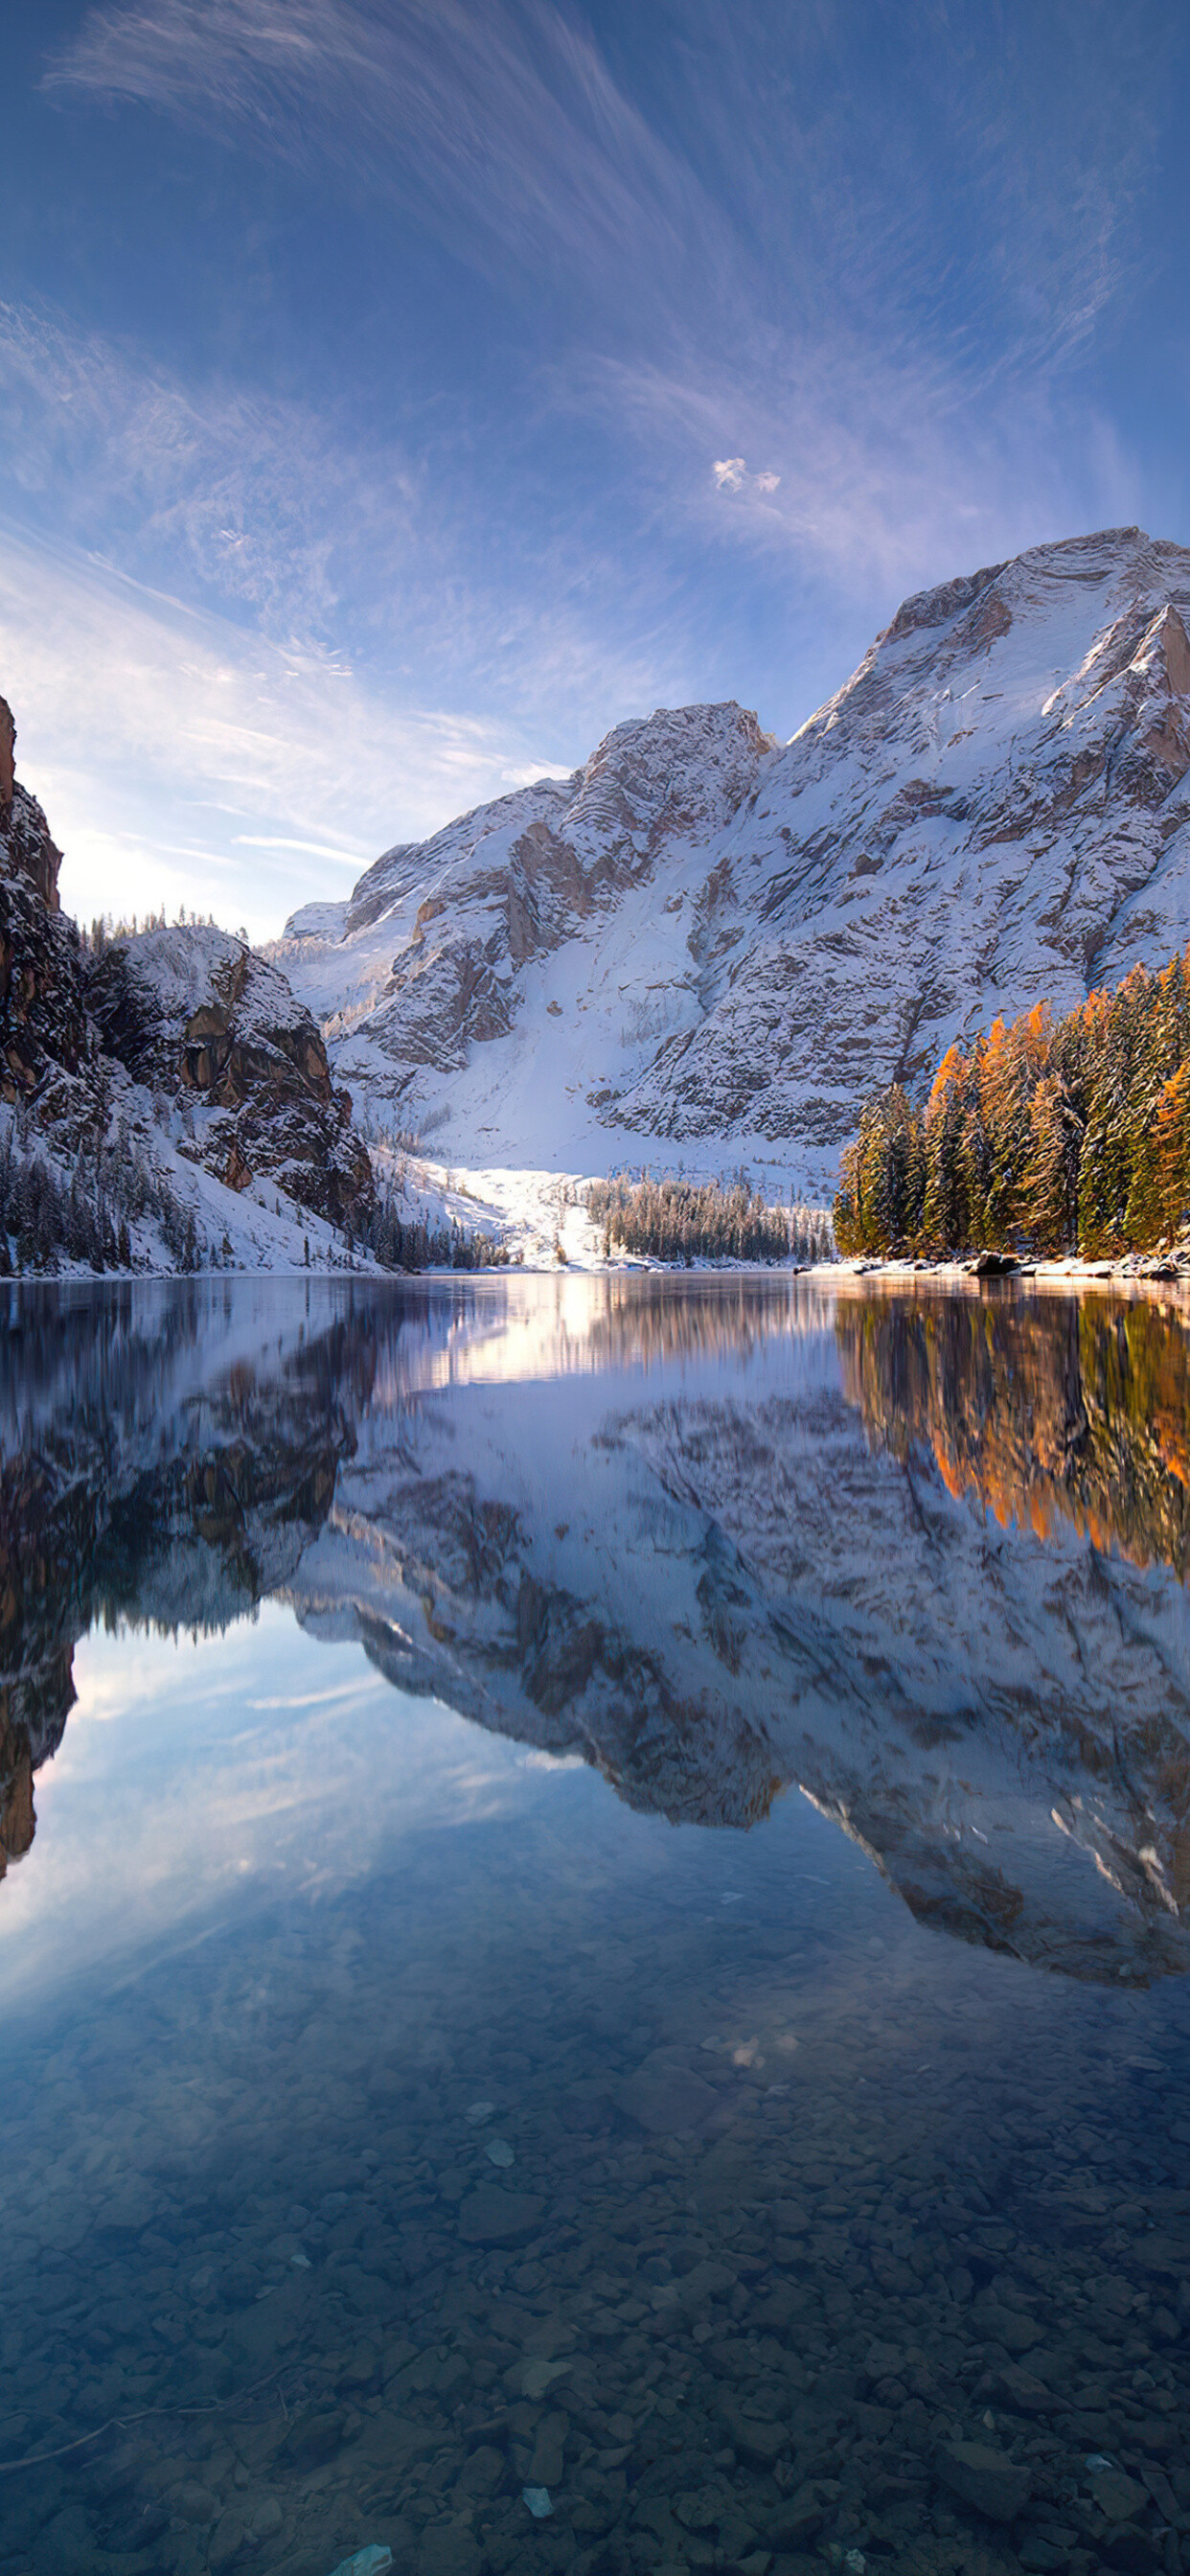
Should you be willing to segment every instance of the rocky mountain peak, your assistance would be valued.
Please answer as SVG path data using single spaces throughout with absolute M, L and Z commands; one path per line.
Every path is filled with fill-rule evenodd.
M 932 589 L 911 596 L 902 602 L 890 624 L 877 639 L 877 644 L 891 643 L 908 634 L 945 625 L 969 607 L 1008 567 L 1002 562 L 981 569 L 970 575 L 957 577 Z
M 680 835 L 691 837 L 721 829 L 753 785 L 760 760 L 777 748 L 774 738 L 762 732 L 755 714 L 731 702 L 657 710 L 648 718 L 624 722 L 609 732 L 579 775 L 580 784 L 557 829 L 590 863 L 612 842 L 629 839 L 644 854 L 653 855 L 666 839 Z
M 1183 617 L 1168 603 L 1158 623 L 1168 685 L 1181 696 L 1190 695 L 1190 640 Z
M 368 1023 L 362 1049 L 349 1050 L 353 1081 L 385 1065 L 382 1087 L 391 1105 L 418 1075 L 462 1073 L 475 1050 L 511 1039 L 524 1014 L 525 977 L 576 940 L 597 943 L 631 891 L 651 889 L 658 871 L 672 867 L 674 850 L 704 849 L 726 828 L 777 747 L 750 712 L 732 702 L 655 712 L 612 729 L 583 768 L 562 780 L 546 778 L 461 818 L 421 845 L 398 844 L 365 872 L 346 906 L 311 905 L 292 918 L 275 952 L 319 1016 L 333 1054 L 350 1026 Z M 372 1004 L 362 1012 L 355 994 L 362 985 Z

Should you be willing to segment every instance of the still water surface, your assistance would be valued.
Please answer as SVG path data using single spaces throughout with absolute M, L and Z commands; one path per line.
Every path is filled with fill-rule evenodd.
M 728 2568 L 775 2576 L 1190 2565 L 1190 1947 L 1189 1316 L 1173 1307 L 1007 1291 L 898 1297 L 789 1279 L 615 1279 L 370 1287 L 246 1282 L 11 1298 L 0 1337 L 0 2243 L 0 2568 L 43 2576 L 272 2569 L 322 2576 L 367 2543 L 414 2576 Z

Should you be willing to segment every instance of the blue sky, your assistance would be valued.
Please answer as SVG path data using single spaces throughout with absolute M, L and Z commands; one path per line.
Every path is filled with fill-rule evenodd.
M 265 935 L 310 895 L 344 892 L 369 857 L 544 768 L 575 766 L 613 722 L 660 704 L 736 696 L 785 736 L 841 681 L 905 593 L 1048 538 L 1130 519 L 1187 542 L 1189 20 L 1178 6 L 863 0 L 640 0 L 590 8 L 485 0 L 3 0 L 7 136 L 0 176 L 0 688 L 17 712 L 20 762 L 66 848 L 63 895 L 81 914 L 184 902 Z

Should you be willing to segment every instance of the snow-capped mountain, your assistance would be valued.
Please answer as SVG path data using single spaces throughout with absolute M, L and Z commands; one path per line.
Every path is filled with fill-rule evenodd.
M 306 906 L 273 951 L 299 997 L 321 1021 L 334 1073 L 379 1123 L 417 1129 L 454 1163 L 595 1171 L 645 1158 L 707 1169 L 748 1161 L 777 1167 L 809 1196 L 829 1192 L 862 1096 L 893 1077 L 918 1081 L 959 1031 L 1047 996 L 1059 1012 L 1136 961 L 1159 964 L 1190 934 L 1190 551 L 1129 527 L 1039 548 L 907 600 L 838 693 L 780 748 L 735 704 L 668 711 L 617 728 L 569 780 L 545 779 L 376 862 L 346 903 Z

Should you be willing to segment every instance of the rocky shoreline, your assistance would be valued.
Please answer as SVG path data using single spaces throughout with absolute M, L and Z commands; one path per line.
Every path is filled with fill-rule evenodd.
M 840 1285 L 870 1276 L 894 1284 L 927 1282 L 952 1289 L 995 1282 L 1027 1282 L 1034 1287 L 1080 1288 L 1094 1286 L 1133 1289 L 1190 1285 L 1190 1248 L 1180 1247 L 1172 1253 L 1130 1254 L 1111 1260 L 1083 1261 L 1075 1258 L 1041 1259 L 985 1252 L 961 1258 L 932 1260 L 923 1257 L 879 1258 L 864 1256 L 843 1259 L 829 1266 L 829 1276 Z

